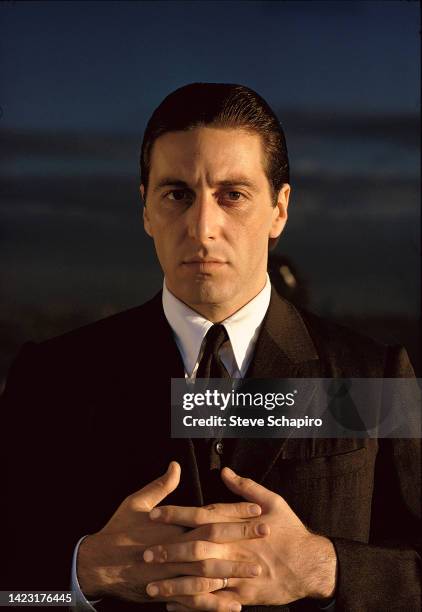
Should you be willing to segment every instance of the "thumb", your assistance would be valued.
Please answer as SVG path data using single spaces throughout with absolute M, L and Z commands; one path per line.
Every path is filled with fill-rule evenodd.
M 166 497 L 179 486 L 181 469 L 179 463 L 172 461 L 169 465 L 166 473 L 148 484 L 137 492 L 132 495 L 133 510 L 149 511 L 162 501 Z
M 224 467 L 221 472 L 221 476 L 225 484 L 233 493 L 242 497 L 247 500 L 255 503 L 261 506 L 263 511 L 267 512 L 270 508 L 270 507 L 279 496 L 273 492 L 252 480 L 248 478 L 244 478 L 238 475 L 228 467 Z

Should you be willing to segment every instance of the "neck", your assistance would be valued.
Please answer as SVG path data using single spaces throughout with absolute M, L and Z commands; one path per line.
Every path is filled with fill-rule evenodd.
M 256 296 L 257 294 L 245 302 L 241 302 L 238 304 L 222 305 L 224 304 L 201 304 L 203 303 L 195 304 L 196 303 L 187 304 L 187 306 L 198 313 L 205 318 L 213 323 L 220 323 L 238 311 Z

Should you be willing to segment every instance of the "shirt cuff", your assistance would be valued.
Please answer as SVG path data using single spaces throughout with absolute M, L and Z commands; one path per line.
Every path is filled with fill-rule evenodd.
M 82 591 L 79 584 L 77 574 L 77 558 L 79 547 L 81 543 L 87 536 L 83 536 L 77 543 L 74 550 L 72 562 L 71 577 L 71 590 L 74 594 L 75 598 L 75 603 L 69 608 L 75 612 L 96 612 L 96 609 L 92 606 L 102 600 L 101 599 L 90 602 L 87 600 Z
M 317 604 L 318 609 L 321 610 L 328 612 L 334 612 L 335 608 L 335 600 L 334 598 L 330 600 L 322 602 L 319 604 Z

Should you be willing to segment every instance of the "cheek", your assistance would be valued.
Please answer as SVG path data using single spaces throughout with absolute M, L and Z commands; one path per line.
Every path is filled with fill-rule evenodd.
M 249 258 L 253 259 L 261 255 L 262 250 L 266 250 L 268 245 L 268 240 L 270 224 L 266 218 L 262 219 L 262 216 L 256 216 L 245 223 L 237 224 L 231 232 L 231 239 L 235 250 L 241 250 L 246 251 Z
M 180 252 L 183 245 L 183 234 L 176 224 L 168 223 L 157 223 L 154 227 L 154 244 L 159 259 L 162 264 L 165 263 L 167 267 L 171 267 L 177 262 L 177 256 Z

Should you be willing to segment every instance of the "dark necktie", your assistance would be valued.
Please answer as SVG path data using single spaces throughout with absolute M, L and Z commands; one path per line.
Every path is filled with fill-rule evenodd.
M 223 455 L 228 451 L 226 440 L 222 441 L 220 437 L 212 439 L 195 439 L 194 443 L 203 490 L 204 503 L 214 503 L 220 500 L 224 492 L 219 473 L 222 466 Z M 223 344 L 229 340 L 227 332 L 224 326 L 220 324 L 214 324 L 208 331 L 205 337 L 203 352 L 199 364 L 196 376 L 198 378 L 230 378 L 230 376 L 220 359 L 219 352 Z
M 230 376 L 223 364 L 218 354 L 222 346 L 228 339 L 228 335 L 224 326 L 220 324 L 214 324 L 208 331 L 205 337 L 205 343 L 203 352 L 196 375 L 199 378 L 230 378 Z

